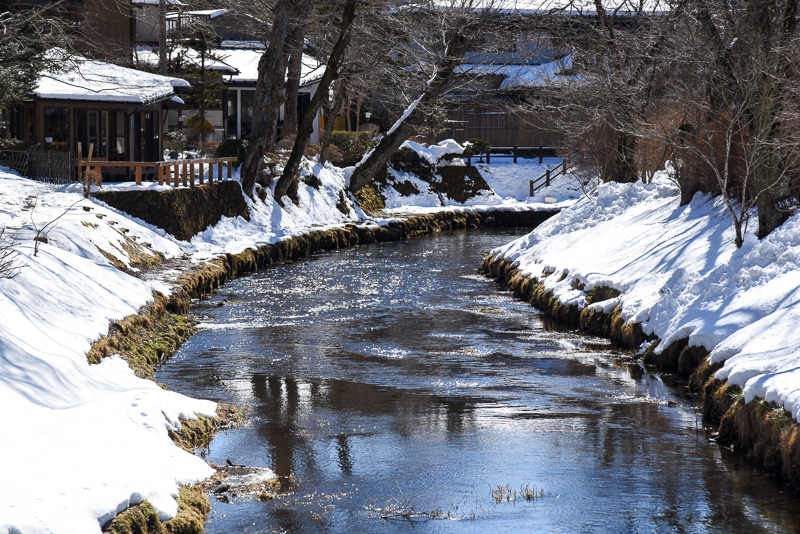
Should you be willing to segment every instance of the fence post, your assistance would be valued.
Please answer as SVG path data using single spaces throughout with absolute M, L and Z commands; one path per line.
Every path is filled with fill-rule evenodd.
M 472 165 L 471 160 L 471 155 L 468 155 L 467 158 L 467 165 L 470 166 Z
M 135 179 L 136 185 L 142 185 L 142 168 L 140 165 L 136 165 L 135 168 Z
M 550 169 L 547 169 L 546 172 L 546 177 L 545 184 L 546 186 L 550 186 L 550 179 L 551 173 Z
M 213 161 L 209 163 L 209 169 L 208 173 L 209 179 L 209 183 L 213 183 L 214 173 L 214 163 Z M 221 174 L 219 178 L 221 181 Z
M 199 181 L 200 185 L 204 185 L 204 170 L 205 172 L 203 160 L 199 164 Z M 192 178 L 191 182 L 191 186 L 194 187 L 194 165 L 192 165 L 192 172 L 191 174 Z
M 530 186 L 530 194 L 529 196 L 533 197 L 535 192 L 534 187 L 534 180 L 529 180 Z
M 182 182 L 183 186 L 187 186 L 187 176 L 189 172 L 188 164 L 186 160 L 184 160 L 183 167 L 183 171 Z M 192 173 L 194 168 L 194 164 L 192 162 Z
M 159 186 L 162 186 L 164 182 L 164 170 L 163 166 L 159 165 L 158 166 L 158 180 Z
M 513 163 L 516 164 L 518 159 L 518 148 L 519 147 L 515 146 L 513 148 Z
M 562 174 L 566 174 L 567 170 L 567 161 L 565 158 L 563 161 L 563 167 Z
M 540 144 L 538 149 L 539 163 L 540 164 L 544 163 L 543 162 L 543 148 L 541 144 Z
M 227 163 L 227 178 L 230 179 L 232 178 L 232 172 L 233 160 L 228 158 Z M 220 176 L 221 174 L 221 167 L 222 163 L 220 163 Z
M 488 150 L 486 153 L 486 163 L 489 164 L 490 164 L 490 153 Z
M 223 166 L 224 162 L 225 161 L 221 160 L 218 163 L 218 177 L 219 181 L 223 181 Z

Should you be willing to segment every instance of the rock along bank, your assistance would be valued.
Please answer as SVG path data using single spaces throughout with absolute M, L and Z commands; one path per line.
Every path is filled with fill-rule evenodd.
M 578 327 L 592 334 L 609 338 L 625 348 L 638 349 L 646 342 L 647 348 L 643 356 L 643 363 L 664 372 L 675 374 L 687 381 L 691 390 L 702 394 L 704 422 L 714 428 L 714 436 L 718 443 L 733 447 L 767 471 L 779 473 L 791 486 L 800 487 L 800 427 L 786 410 L 776 404 L 757 399 L 745 404 L 741 388 L 713 377 L 723 364 L 709 364 L 709 353 L 705 348 L 689 346 L 688 339 L 676 340 L 657 355 L 655 349 L 661 341 L 644 333 L 640 324 L 636 322 L 625 324 L 619 305 L 608 313 L 586 307 L 562 304 L 538 279 L 523 276 L 511 262 L 487 256 L 482 266 L 482 272 L 508 287 L 515 295 L 561 322 Z M 586 305 L 617 297 L 619 293 L 616 289 L 598 286 L 586 292 Z M 580 281 L 573 280 L 573 289 L 584 290 Z M 544 276 L 558 276 L 554 272 Z

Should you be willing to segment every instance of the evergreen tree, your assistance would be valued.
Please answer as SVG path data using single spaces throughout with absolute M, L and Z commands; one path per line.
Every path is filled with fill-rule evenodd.
M 45 52 L 53 46 L 66 46 L 65 28 L 66 24 L 61 18 L 54 16 L 43 9 L 16 10 L 13 0 L 0 0 L 0 107 L 4 108 L 22 100 L 34 89 L 38 80 L 48 61 Z

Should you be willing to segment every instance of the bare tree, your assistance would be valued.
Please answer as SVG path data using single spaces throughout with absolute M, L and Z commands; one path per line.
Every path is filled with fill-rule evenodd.
M 6 229 L 2 228 L 0 231 L 0 279 L 11 279 L 15 277 L 19 274 L 19 265 L 16 258 L 17 254 L 14 247 L 16 243 L 13 237 L 6 234 Z
M 427 118 L 435 113 L 442 98 L 459 84 L 459 70 L 464 63 L 467 52 L 486 51 L 489 36 L 496 36 L 504 30 L 499 16 L 506 3 L 490 0 L 440 0 L 416 2 L 396 11 L 397 26 L 403 28 L 405 48 L 396 52 L 394 70 L 386 75 L 392 77 L 390 86 L 408 97 L 409 103 L 403 112 L 379 143 L 356 167 L 350 179 L 350 190 L 356 192 L 374 179 L 398 148 L 425 123 Z
M 356 19 L 356 9 L 360 0 L 344 0 L 339 28 L 338 37 L 332 48 L 322 77 L 299 126 L 293 149 L 282 174 L 275 186 L 274 194 L 276 199 L 282 199 L 287 193 L 294 197 L 293 190 L 296 185 L 296 178 L 307 141 L 313 130 L 313 122 L 317 112 L 322 105 L 323 100 L 328 98 L 328 93 L 331 85 L 338 75 L 340 66 L 350 40 L 351 29 Z
M 798 0 L 758 0 L 734 2 L 725 2 L 709 0 L 699 4 L 695 12 L 696 19 L 708 44 L 708 49 L 714 61 L 709 105 L 717 113 L 734 109 L 747 133 L 747 139 L 742 141 L 747 154 L 747 173 L 754 188 L 753 197 L 758 208 L 759 226 L 758 237 L 764 237 L 789 217 L 776 208 L 775 201 L 789 194 L 793 174 L 796 170 L 796 150 L 787 150 L 796 145 L 795 133 L 797 121 L 797 88 L 795 60 L 799 51 L 797 31 Z
M 276 92 L 274 88 L 279 81 L 283 85 L 285 68 L 280 71 L 292 0 L 277 0 L 270 5 L 259 3 L 247 4 L 248 8 L 255 6 L 267 10 L 271 15 L 271 29 L 266 49 L 259 61 L 258 70 L 258 78 L 254 95 L 253 122 L 250 142 L 241 169 L 242 188 L 247 196 L 252 195 L 256 181 L 262 166 L 264 155 L 269 144 L 274 143 L 275 129 L 270 120 L 270 111 L 273 106 L 280 105 L 273 101 Z M 241 8 L 240 13 L 247 12 Z
M 69 42 L 68 31 L 75 25 L 66 20 L 55 16 L 53 11 L 60 9 L 61 2 L 55 2 L 46 8 L 33 8 L 17 11 L 12 0 L 3 0 L 0 4 L 0 108 L 18 102 L 32 91 L 42 71 L 47 67 L 55 67 L 45 53 L 50 48 L 55 46 L 66 47 Z
M 309 24 L 309 20 L 315 3 L 311 0 L 299 0 L 297 4 L 290 23 L 290 29 L 288 34 L 285 53 L 288 55 L 287 66 L 286 99 L 285 97 L 283 134 L 285 137 L 296 136 L 298 125 L 298 99 L 302 73 L 305 35 Z

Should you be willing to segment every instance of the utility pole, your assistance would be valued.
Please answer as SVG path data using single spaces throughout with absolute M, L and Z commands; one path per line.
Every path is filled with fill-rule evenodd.
M 166 33 L 166 16 L 167 12 L 166 7 L 166 0 L 159 0 L 159 73 L 166 76 L 168 74 L 167 59 L 166 42 L 167 38 Z

